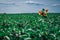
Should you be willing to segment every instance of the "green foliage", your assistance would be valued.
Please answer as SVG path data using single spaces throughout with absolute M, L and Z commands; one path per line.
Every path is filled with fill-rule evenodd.
M 60 14 L 47 14 L 47 17 L 44 17 L 37 14 L 0 14 L 0 39 L 3 40 L 60 40 Z

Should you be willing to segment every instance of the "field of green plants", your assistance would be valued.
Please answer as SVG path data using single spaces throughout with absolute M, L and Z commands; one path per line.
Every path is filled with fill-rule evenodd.
M 0 14 L 0 40 L 60 40 L 60 14 L 58 13 L 53 13 L 49 14 L 49 12 L 46 17 L 41 16 L 36 13 L 31 13 L 33 14 Z

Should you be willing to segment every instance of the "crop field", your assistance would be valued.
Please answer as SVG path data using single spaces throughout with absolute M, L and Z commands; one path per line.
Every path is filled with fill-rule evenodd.
M 0 14 L 0 40 L 60 40 L 60 13 L 51 13 L 49 14 L 48 12 L 47 17 L 45 17 L 41 16 L 36 13 L 32 13 L 30 14 Z

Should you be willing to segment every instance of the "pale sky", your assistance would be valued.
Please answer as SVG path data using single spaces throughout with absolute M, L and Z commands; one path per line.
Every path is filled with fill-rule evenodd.
M 53 12 L 60 13 L 60 0 L 0 0 L 0 13 L 5 13 L 3 12 L 10 13 L 34 13 L 32 12 L 36 13 L 37 11 L 43 9 L 41 8 L 46 8 L 50 11 L 48 12 Z

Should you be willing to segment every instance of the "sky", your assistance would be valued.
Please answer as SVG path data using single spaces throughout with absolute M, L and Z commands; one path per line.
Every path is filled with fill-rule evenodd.
M 37 13 L 39 11 L 37 10 L 42 10 L 43 8 L 47 8 L 48 10 L 48 12 L 60 13 L 60 0 L 0 0 L 0 13 Z

